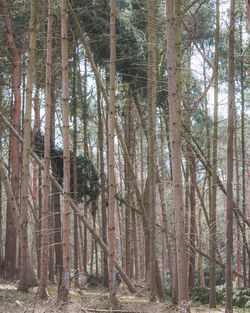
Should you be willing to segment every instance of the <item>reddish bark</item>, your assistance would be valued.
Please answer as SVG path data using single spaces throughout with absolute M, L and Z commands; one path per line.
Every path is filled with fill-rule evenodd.
M 5 0 L 0 1 L 0 12 L 3 18 L 5 26 L 7 39 L 9 48 L 11 52 L 13 65 L 12 72 L 12 86 L 14 98 L 14 105 L 12 109 L 12 122 L 14 127 L 19 134 L 20 131 L 21 107 L 21 94 L 20 90 L 21 76 L 21 60 L 24 48 L 20 52 L 17 47 L 15 41 L 12 26 L 12 22 L 8 7 L 8 6 Z M 5 277 L 9 279 L 14 277 L 16 270 L 15 266 L 16 258 L 16 236 L 17 236 L 14 224 L 12 213 L 8 210 L 9 206 L 7 208 L 6 235 L 4 269 Z M 11 145 L 10 150 L 11 168 L 12 174 L 11 179 L 11 183 L 16 203 L 19 203 L 19 192 L 20 162 L 20 158 L 19 143 L 17 138 L 12 134 L 11 137 Z

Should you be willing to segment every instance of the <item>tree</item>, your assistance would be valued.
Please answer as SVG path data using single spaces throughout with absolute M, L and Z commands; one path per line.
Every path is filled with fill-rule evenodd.
M 50 164 L 50 142 L 51 136 L 50 132 L 51 128 L 50 121 L 51 123 L 51 91 L 52 57 L 52 37 L 53 15 L 53 0 L 48 1 L 48 17 L 47 40 L 47 51 L 46 74 L 46 88 L 45 95 L 46 93 L 45 124 L 45 132 L 44 155 L 44 166 L 43 189 L 42 209 L 41 230 L 41 262 L 40 285 L 40 293 L 39 295 L 41 299 L 47 299 L 47 293 L 48 267 L 48 227 L 49 205 L 49 198 L 50 182 L 49 178 Z
M 233 196 L 233 167 L 234 169 L 233 160 L 233 147 L 234 125 L 235 96 L 234 73 L 235 68 L 234 65 L 234 43 L 235 21 L 235 0 L 230 0 L 230 18 L 229 41 L 229 54 L 228 77 L 228 116 L 227 139 L 227 206 L 226 229 L 226 258 L 227 262 L 226 275 L 226 306 L 225 313 L 233 313 L 233 304 L 232 300 L 233 296 L 232 290 L 233 286 L 233 273 L 232 268 L 233 264 L 232 260 L 233 254 L 233 209 L 234 205 Z
M 24 134 L 23 148 L 22 159 L 22 173 L 21 196 L 21 212 L 20 217 L 21 221 L 20 250 L 20 274 L 19 289 L 22 290 L 27 291 L 29 287 L 37 283 L 35 274 L 34 269 L 31 262 L 29 251 L 28 242 L 28 199 L 29 183 L 30 173 L 29 168 L 30 156 L 31 122 L 32 96 L 33 83 L 34 62 L 36 43 L 37 19 L 37 4 L 36 0 L 32 0 L 30 6 L 31 6 L 30 25 L 30 40 L 29 44 L 28 65 L 27 87 L 26 96 L 26 109 L 25 113 Z
M 149 186 L 148 191 L 149 207 L 150 241 L 150 300 L 155 302 L 156 298 L 156 263 L 155 240 L 156 201 L 156 186 L 155 163 L 156 137 L 156 19 L 157 1 L 149 0 L 147 2 L 148 24 L 148 79 L 147 83 L 148 111 L 148 132 L 147 130 L 148 137 L 148 182 Z
M 21 105 L 21 94 L 20 90 L 21 78 L 21 62 L 22 56 L 25 50 L 25 45 L 19 50 L 15 40 L 11 16 L 9 10 L 6 0 L 2 0 L 0 3 L 1 15 L 4 21 L 4 22 L 9 49 L 12 57 L 11 60 L 13 64 L 12 71 L 12 87 L 14 98 L 14 103 L 12 113 L 12 119 L 15 129 L 20 133 Z M 4 262 L 4 268 L 5 276 L 8 280 L 14 278 L 16 271 L 16 231 L 14 224 L 14 218 L 9 210 L 7 206 L 6 234 L 6 239 L 5 243 L 6 251 Z M 19 204 L 19 190 L 20 184 L 19 180 L 20 174 L 20 154 L 18 141 L 15 136 L 11 133 L 11 147 L 10 151 L 11 157 L 11 169 L 12 173 L 11 178 L 11 182 L 16 203 Z
M 216 253 L 216 208 L 217 174 L 217 156 L 218 120 L 218 78 L 219 48 L 219 43 L 220 23 L 219 0 L 216 0 L 216 24 L 215 47 L 214 70 L 214 77 L 215 75 L 214 84 L 214 114 L 213 137 L 212 146 L 213 150 L 212 163 L 212 186 L 211 197 L 210 218 L 210 223 L 209 228 L 210 234 L 210 242 L 209 240 L 210 248 L 210 295 L 209 302 L 210 308 L 216 307 Z
M 62 84 L 63 92 L 62 96 L 63 110 L 63 156 L 64 194 L 64 207 L 63 230 L 63 269 L 61 286 L 59 286 L 58 299 L 62 301 L 67 301 L 69 290 L 71 277 L 70 276 L 70 161 L 69 138 L 69 91 L 68 68 L 68 47 L 67 24 L 67 0 L 61 0 L 61 36 L 62 58 Z
M 187 312 L 189 312 L 188 295 L 188 286 L 186 264 L 186 256 L 184 218 L 184 210 L 182 188 L 181 160 L 180 141 L 180 102 L 178 102 L 177 93 L 176 61 L 175 20 L 176 17 L 174 12 L 175 4 L 173 0 L 166 0 L 167 20 L 167 45 L 168 89 L 169 102 L 170 124 L 171 155 L 171 159 L 173 175 L 173 186 L 176 230 L 177 263 L 178 277 L 178 300 L 179 306 Z
M 116 49 L 116 23 L 115 25 L 116 17 L 116 0 L 110 0 L 111 9 L 110 14 L 110 104 L 108 113 L 109 123 L 109 147 L 108 145 L 109 153 L 108 181 L 109 199 L 109 283 L 110 305 L 111 309 L 117 305 L 116 295 L 115 278 L 115 196 L 115 173 L 114 168 L 115 164 L 114 155 L 114 140 L 115 118 L 115 101 L 116 103 L 115 94 L 116 90 L 115 77 L 115 71 Z

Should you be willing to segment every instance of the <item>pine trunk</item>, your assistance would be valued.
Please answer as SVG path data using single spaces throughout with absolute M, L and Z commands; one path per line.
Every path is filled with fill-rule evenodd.
M 234 74 L 234 42 L 235 20 L 235 0 L 231 0 L 230 5 L 230 19 L 229 42 L 229 57 L 228 80 L 228 118 L 227 141 L 227 210 L 226 233 L 226 250 L 227 254 L 226 261 L 227 259 L 226 276 L 226 306 L 225 313 L 233 313 L 233 304 L 232 300 L 233 296 L 233 272 L 232 268 L 233 264 L 233 209 L 234 205 L 233 196 L 233 170 L 234 166 L 233 153 L 234 120 L 235 95 Z
M 114 153 L 114 139 L 115 117 L 115 105 L 116 101 L 115 96 L 116 87 L 115 80 L 115 73 L 116 51 L 116 0 L 110 0 L 111 9 L 110 14 L 110 105 L 108 114 L 109 122 L 109 168 L 108 175 L 109 179 L 108 183 L 109 195 L 109 286 L 110 304 L 110 308 L 113 309 L 117 304 L 116 294 L 115 277 L 115 196 L 115 173 L 114 168 L 115 164 Z
M 63 263 L 62 280 L 61 285 L 59 288 L 58 299 L 65 302 L 67 301 L 71 279 L 70 274 L 70 161 L 69 138 L 69 91 L 68 68 L 68 47 L 67 24 L 67 0 L 61 0 L 61 25 L 62 67 L 62 81 L 63 91 L 62 95 L 63 109 L 63 154 L 64 152 L 63 159 L 64 185 L 64 204 L 63 227 Z
M 28 65 L 27 85 L 26 96 L 26 104 L 23 143 L 22 166 L 22 173 L 21 196 L 21 216 L 20 214 L 21 224 L 20 251 L 21 252 L 20 259 L 20 279 L 18 287 L 20 290 L 27 291 L 29 287 L 37 284 L 36 276 L 31 261 L 28 244 L 28 214 L 27 210 L 28 206 L 28 197 L 29 185 L 30 173 L 29 169 L 31 142 L 31 121 L 32 99 L 33 80 L 34 62 L 35 53 L 36 45 L 36 7 L 37 5 L 36 0 L 32 0 L 30 6 L 31 6 L 30 27 L 30 40 L 29 44 Z
M 45 132 L 44 155 L 44 170 L 43 183 L 42 208 L 41 231 L 41 267 L 40 280 L 39 297 L 42 299 L 47 299 L 47 293 L 48 271 L 48 248 L 49 244 L 48 235 L 48 223 L 50 208 L 49 202 L 50 180 L 49 176 L 50 166 L 50 142 L 51 136 L 50 134 L 51 128 L 50 124 L 51 120 L 51 86 L 52 64 L 52 37 L 53 15 L 53 0 L 49 0 L 48 5 L 48 16 L 47 39 L 47 52 L 46 71 L 45 110 Z
M 177 6 L 176 11 L 179 15 L 175 16 L 175 1 L 171 0 L 166 0 L 167 8 L 167 49 L 168 71 L 168 88 L 169 102 L 170 124 L 171 154 L 171 158 L 173 177 L 173 185 L 176 231 L 177 266 L 178 278 L 178 300 L 179 306 L 184 312 L 189 312 L 189 303 L 187 270 L 187 261 L 185 239 L 184 216 L 184 209 L 182 183 L 181 162 L 180 137 L 180 98 L 178 94 L 177 81 L 180 82 L 176 73 L 177 61 L 180 57 L 180 55 L 176 54 L 176 44 L 182 44 L 178 40 L 179 38 L 176 34 L 176 27 L 179 28 L 175 23 L 175 19 L 180 19 L 179 13 L 180 3 L 176 3 Z

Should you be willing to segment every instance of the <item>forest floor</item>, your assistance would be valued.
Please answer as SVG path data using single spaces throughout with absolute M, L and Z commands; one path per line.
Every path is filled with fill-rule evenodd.
M 17 285 L 0 282 L 0 313 L 60 313 L 90 313 L 95 311 L 92 309 L 104 309 L 104 312 L 109 312 L 109 295 L 105 289 L 101 288 L 91 288 L 77 289 L 71 288 L 68 303 L 63 305 L 57 303 L 57 289 L 55 285 L 48 288 L 49 298 L 45 301 L 37 300 L 37 287 L 33 288 L 30 288 L 28 293 L 21 292 L 17 290 Z M 118 294 L 119 310 L 126 312 L 144 313 L 177 312 L 175 310 L 168 300 L 164 303 L 153 303 L 149 302 L 149 294 L 144 290 L 132 296 L 127 290 L 119 290 Z M 214 310 L 209 309 L 208 306 L 193 304 L 191 306 L 191 312 L 194 313 L 208 312 L 213 313 L 225 312 L 225 308 L 221 307 Z M 247 313 L 246 310 L 234 308 L 234 313 Z

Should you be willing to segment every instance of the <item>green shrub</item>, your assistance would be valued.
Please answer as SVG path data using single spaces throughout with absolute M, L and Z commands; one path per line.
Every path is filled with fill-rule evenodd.
M 206 287 L 196 287 L 191 289 L 190 290 L 190 298 L 194 300 L 194 301 L 198 301 L 202 304 L 209 304 L 209 295 L 210 289 Z M 216 289 L 216 300 L 218 304 L 224 302 L 225 300 L 225 286 L 221 285 L 223 286 L 217 286 Z
M 249 299 L 245 305 L 245 308 L 250 308 L 250 301 Z
M 250 307 L 250 288 L 246 289 L 242 288 L 236 288 L 234 289 L 233 300 L 233 305 L 240 308 L 246 308 Z
M 195 301 L 199 301 L 202 304 L 208 304 L 209 302 L 209 288 L 205 287 L 195 287 L 191 289 L 190 290 L 190 298 Z
M 220 285 L 222 286 L 216 286 L 216 302 L 219 304 L 225 302 L 226 298 L 226 286 L 224 285 Z

